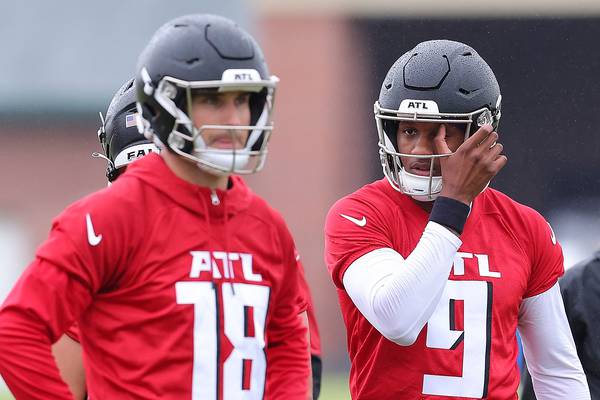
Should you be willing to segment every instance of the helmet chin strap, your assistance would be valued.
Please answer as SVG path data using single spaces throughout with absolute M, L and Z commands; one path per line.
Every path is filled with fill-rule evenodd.
M 194 150 L 192 154 L 198 161 L 197 166 L 204 171 L 216 176 L 223 176 L 231 174 L 238 170 L 243 169 L 248 163 L 250 159 L 250 155 L 245 151 L 249 146 L 248 142 L 245 149 L 234 153 L 235 150 L 215 149 L 207 146 L 202 136 L 199 133 L 194 140 Z
M 246 154 L 236 154 L 234 159 L 233 153 L 226 153 L 204 152 L 196 155 L 199 161 L 196 165 L 204 171 L 216 176 L 224 176 L 232 173 L 236 170 L 244 168 L 248 163 L 250 155 Z M 221 170 L 211 166 L 213 165 L 223 169 Z
M 405 193 L 409 195 L 414 199 L 421 202 L 432 202 L 438 197 L 442 189 L 442 176 L 422 176 L 408 173 L 402 166 L 398 175 L 399 175 L 401 187 L 405 190 Z M 480 194 L 489 187 L 491 181 L 488 181 L 484 188 L 481 190 Z M 429 194 L 429 182 L 431 178 L 431 194 Z M 425 193 L 423 194 L 416 194 L 418 193 Z
M 422 176 L 409 173 L 401 166 L 399 173 L 399 182 L 403 191 L 417 201 L 426 202 L 434 201 L 438 196 L 442 188 L 442 176 Z M 430 190 L 430 182 L 431 184 L 431 193 Z

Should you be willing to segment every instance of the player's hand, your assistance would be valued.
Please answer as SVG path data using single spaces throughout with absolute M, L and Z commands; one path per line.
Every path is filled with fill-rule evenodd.
M 455 153 L 450 156 L 440 158 L 440 162 L 443 185 L 440 195 L 457 200 L 469 205 L 473 200 L 486 186 L 490 181 L 507 163 L 507 157 L 501 154 L 504 146 L 497 142 L 498 134 L 494 132 L 491 125 L 484 125 L 475 133 L 459 146 Z M 434 142 L 437 154 L 451 154 L 445 139 L 446 135 L 445 125 L 441 125 Z

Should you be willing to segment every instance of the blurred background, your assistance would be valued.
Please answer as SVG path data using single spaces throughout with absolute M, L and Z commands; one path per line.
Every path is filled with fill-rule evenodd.
M 339 198 L 382 176 L 377 154 L 377 139 L 372 110 L 386 71 L 399 56 L 422 40 L 445 38 L 462 41 L 473 46 L 495 71 L 504 97 L 500 134 L 510 161 L 491 186 L 538 210 L 550 221 L 565 251 L 567 267 L 591 254 L 600 244 L 600 3 L 596 0 L 543 0 L 488 2 L 473 0 L 411 2 L 384 0 L 246 0 L 160 1 L 106 0 L 99 2 L 25 0 L 1 0 L 0 11 L 0 172 L 0 302 L 4 298 L 47 234 L 53 217 L 78 198 L 105 186 L 105 163 L 89 156 L 100 149 L 96 134 L 99 124 L 98 111 L 104 112 L 115 90 L 134 73 L 137 56 L 155 30 L 166 21 L 181 14 L 210 12 L 230 17 L 254 34 L 262 45 L 272 72 L 281 78 L 276 104 L 276 126 L 265 171 L 249 179 L 251 186 L 285 215 L 303 258 L 320 325 L 324 362 L 323 399 L 349 398 L 345 387 L 349 366 L 345 346 L 346 335 L 333 286 L 323 262 L 322 224 L 329 207 Z

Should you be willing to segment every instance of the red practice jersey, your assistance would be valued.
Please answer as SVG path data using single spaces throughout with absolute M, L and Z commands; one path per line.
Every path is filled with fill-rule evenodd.
M 488 188 L 476 198 L 461 238 L 462 245 L 456 254 L 448 282 L 437 307 L 413 345 L 401 346 L 386 339 L 361 314 L 343 288 L 343 273 L 357 258 L 378 248 L 393 248 L 406 259 L 416 246 L 428 221 L 429 215 L 408 196 L 395 191 L 385 179 L 373 183 L 338 201 L 329 212 L 326 224 L 326 262 L 338 292 L 340 304 L 347 330 L 347 344 L 351 362 L 350 389 L 353 399 L 391 399 L 464 399 L 481 398 L 497 400 L 517 399 L 519 373 L 516 360 L 518 352 L 516 333 L 519 309 L 523 299 L 543 292 L 552 287 L 563 273 L 562 251 L 546 221 L 537 212 L 512 200 L 498 191 Z M 356 222 L 343 218 L 340 214 L 354 218 Z
M 68 336 L 73 340 L 77 342 L 80 342 L 80 334 L 78 325 L 77 326 L 77 323 L 74 324 L 64 333 Z
M 249 190 L 239 177 L 231 177 L 232 187 L 226 191 L 205 189 L 177 178 L 158 155 L 150 155 L 133 163 L 115 184 L 70 206 L 54 221 L 50 237 L 37 251 L 36 259 L 24 273 L 0 310 L 0 371 L 17 398 L 40 399 L 70 398 L 51 360 L 49 343 L 56 341 L 76 320 L 80 329 L 89 399 L 305 399 L 308 388 L 309 356 L 306 329 L 298 315 L 306 309 L 301 266 L 297 263 L 294 243 L 280 215 Z

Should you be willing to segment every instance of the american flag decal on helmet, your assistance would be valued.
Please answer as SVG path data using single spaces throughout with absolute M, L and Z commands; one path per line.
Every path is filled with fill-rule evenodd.
M 125 122 L 126 129 L 127 128 L 136 126 L 136 113 L 132 113 L 134 114 L 130 114 L 126 115 Z

